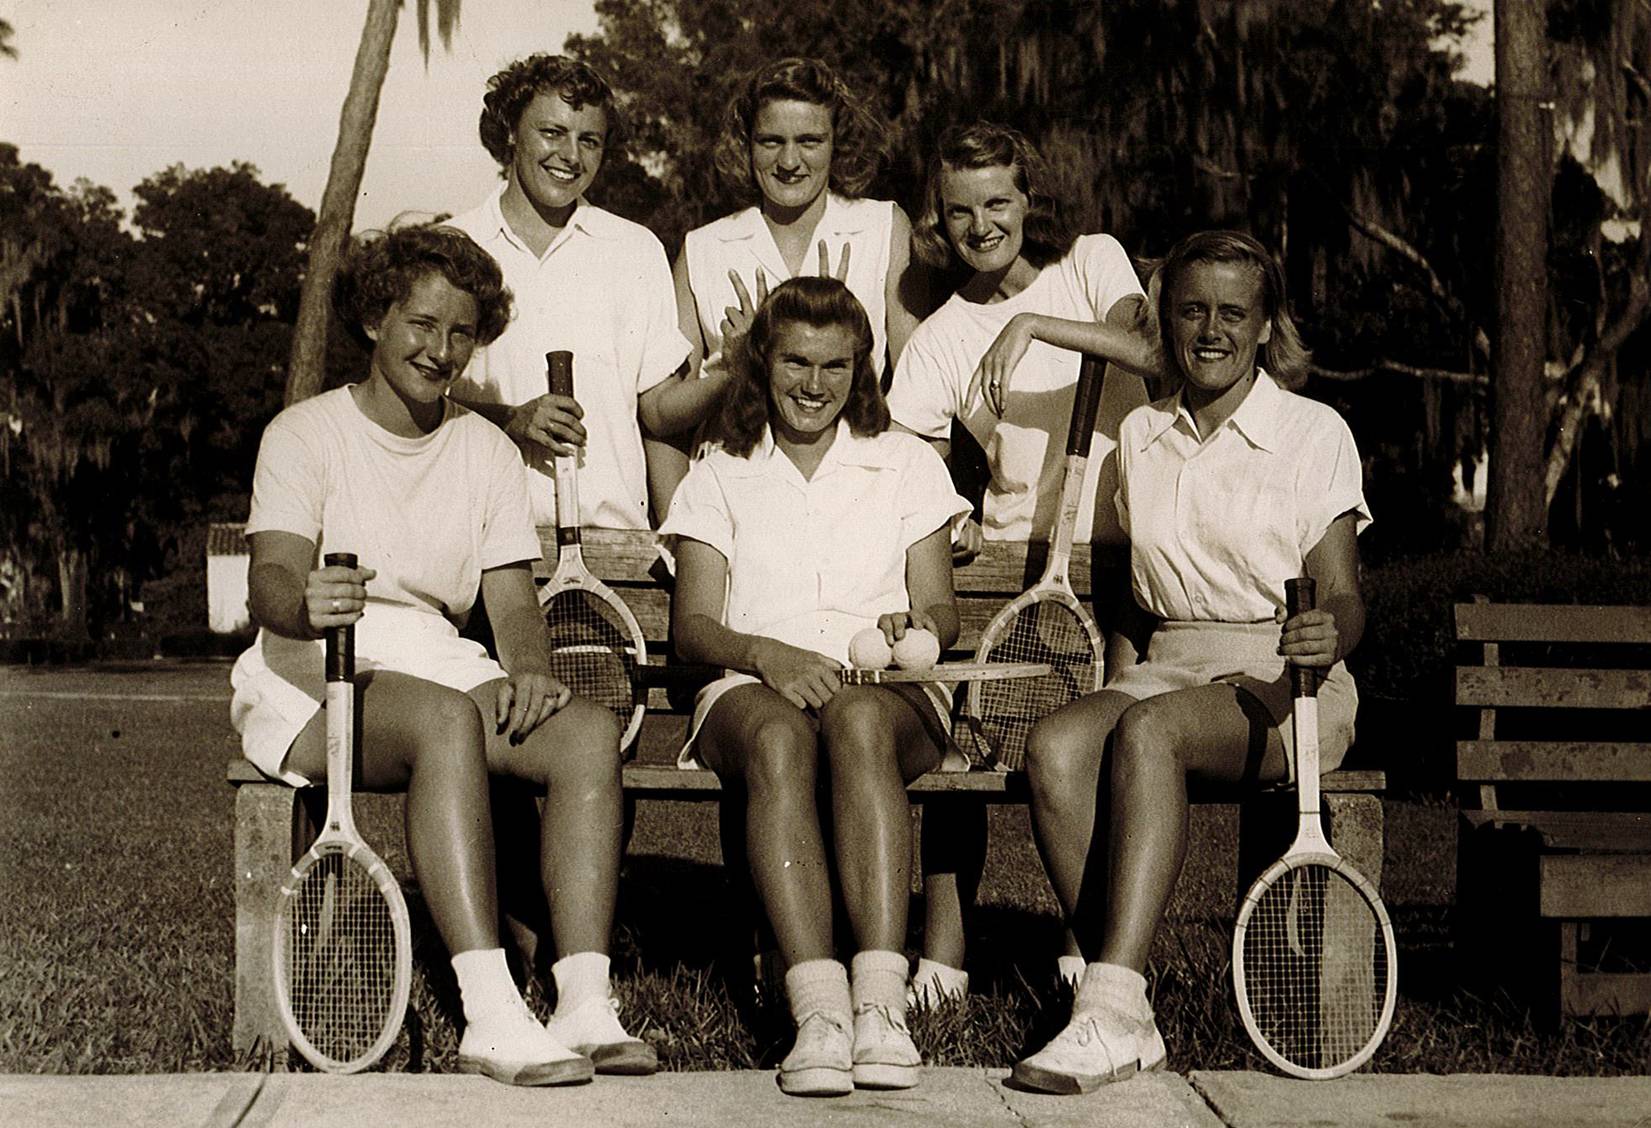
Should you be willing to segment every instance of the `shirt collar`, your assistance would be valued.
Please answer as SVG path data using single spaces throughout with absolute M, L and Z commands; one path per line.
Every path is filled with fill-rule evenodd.
M 1258 367 L 1256 381 L 1243 401 L 1222 426 L 1233 426 L 1253 445 L 1270 453 L 1276 452 L 1278 440 L 1278 405 L 1282 391 L 1265 371 Z M 1169 398 L 1152 404 L 1153 417 L 1140 443 L 1140 450 L 1149 446 L 1178 422 L 1184 421 L 1189 433 L 1196 435 L 1196 427 L 1185 404 L 1184 390 Z
M 828 190 L 824 210 L 816 228 L 816 235 L 821 237 L 851 235 L 864 231 L 872 220 L 863 209 L 851 207 L 851 202 Z M 721 240 L 725 242 L 747 241 L 755 239 L 764 232 L 764 221 L 760 206 L 754 206 L 735 216 L 735 222 L 726 225 L 720 233 Z
M 608 240 L 617 237 L 617 231 L 611 214 L 589 203 L 582 195 L 577 201 L 567 227 L 593 237 Z M 525 252 L 527 247 L 510 226 L 502 212 L 502 198 L 508 187 L 508 181 L 502 181 L 484 205 L 487 229 L 497 233 Z M 559 235 L 552 245 L 563 241 Z
M 854 434 L 846 420 L 840 417 L 836 422 L 836 437 L 816 472 L 815 478 L 831 467 L 846 466 L 876 469 L 897 468 L 892 453 L 875 437 L 861 437 Z M 789 459 L 775 444 L 771 427 L 765 424 L 762 434 L 749 457 L 734 460 L 738 467 L 736 473 L 745 476 L 757 476 L 765 472 L 773 459 Z

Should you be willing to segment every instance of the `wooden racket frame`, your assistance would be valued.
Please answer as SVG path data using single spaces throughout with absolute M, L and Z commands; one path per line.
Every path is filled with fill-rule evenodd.
M 946 683 L 1000 680 L 1040 676 L 1051 673 L 1051 666 L 1045 663 L 974 662 L 954 662 L 916 669 L 894 668 L 877 669 L 854 667 L 843 668 L 838 674 L 844 685 L 867 685 L 913 683 Z
M 584 591 L 602 600 L 614 610 L 630 637 L 635 664 L 640 667 L 648 662 L 646 638 L 634 614 L 622 598 L 590 571 L 583 558 L 576 455 L 558 455 L 554 458 L 558 557 L 553 573 L 539 591 L 541 612 L 560 594 L 570 591 Z M 547 379 L 551 394 L 573 398 L 573 354 L 565 349 L 546 353 Z M 620 738 L 619 749 L 624 754 L 634 743 L 646 714 L 647 692 L 641 679 L 632 677 L 633 709 Z
M 1321 813 L 1319 727 L 1316 670 L 1292 664 L 1292 728 L 1294 733 L 1298 819 L 1297 834 L 1286 852 L 1253 882 L 1240 905 L 1232 940 L 1232 981 L 1242 1023 L 1252 1042 L 1268 1061 L 1287 1074 L 1309 1080 L 1328 1080 L 1351 1073 L 1370 1059 L 1389 1031 L 1396 1006 L 1397 950 L 1391 919 L 1374 885 L 1334 850 L 1323 832 Z M 1345 1062 L 1322 1068 L 1304 1067 L 1280 1055 L 1261 1033 L 1249 1003 L 1243 950 L 1249 923 L 1265 892 L 1293 870 L 1315 865 L 1337 872 L 1369 905 L 1389 957 L 1382 1012 L 1368 1042 Z M 1313 608 L 1315 583 L 1309 576 L 1286 581 L 1287 615 Z
M 1083 693 L 1100 690 L 1104 676 L 1104 641 L 1092 614 L 1076 595 L 1070 580 L 1070 558 L 1107 361 L 1090 353 L 1082 355 L 1066 447 L 1066 459 L 1057 514 L 1047 561 L 1040 579 L 997 613 L 982 633 L 975 655 L 977 662 L 988 662 L 991 649 L 1007 632 L 1006 628 L 1026 609 L 1040 602 L 1058 603 L 1074 613 L 1086 633 L 1095 658 L 1093 682 Z M 979 718 L 982 694 L 977 684 L 970 682 L 964 712 L 972 718 Z
M 278 890 L 273 918 L 272 969 L 278 1013 L 292 1045 L 316 1068 L 333 1073 L 354 1073 L 373 1066 L 387 1051 L 401 1031 L 410 992 L 412 964 L 411 926 L 405 899 L 398 882 L 380 857 L 365 843 L 354 821 L 352 806 L 355 732 L 354 626 L 328 629 L 325 638 L 327 773 L 327 807 L 325 823 L 311 847 L 296 863 Z M 341 1062 L 321 1052 L 301 1029 L 292 1010 L 286 974 L 287 940 L 292 900 L 308 871 L 328 854 L 342 854 L 364 868 L 389 905 L 395 944 L 395 981 L 389 1018 L 370 1050 L 356 1059 Z M 333 553 L 324 557 L 326 565 L 357 566 L 355 554 Z

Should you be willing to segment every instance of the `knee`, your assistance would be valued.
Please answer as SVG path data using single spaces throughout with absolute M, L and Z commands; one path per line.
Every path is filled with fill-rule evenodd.
M 894 753 L 894 730 L 887 712 L 878 701 L 866 694 L 848 691 L 833 698 L 821 714 L 821 738 L 835 777 L 868 761 L 882 762 L 890 761 Z
M 432 685 L 421 700 L 414 729 L 418 737 L 412 742 L 414 755 L 420 764 L 457 766 L 472 761 L 485 764 L 485 737 L 480 713 L 469 695 L 444 687 Z
M 770 799 L 788 794 L 813 796 L 816 775 L 817 741 L 814 733 L 800 718 L 796 720 L 767 720 L 752 731 L 743 774 L 748 793 L 753 798 Z
M 1034 790 L 1054 800 L 1071 791 L 1084 772 L 1097 772 L 1104 746 L 1104 737 L 1064 711 L 1041 718 L 1027 736 L 1025 765 L 1029 784 Z
M 621 766 L 618 746 L 622 732 L 618 719 L 610 710 L 576 698 L 565 709 L 561 724 L 542 726 L 529 735 L 528 770 L 546 787 L 572 787 L 585 789 L 619 789 Z
M 1130 708 L 1123 713 L 1116 727 L 1112 755 L 1112 770 L 1115 778 L 1128 778 L 1148 768 L 1180 763 L 1180 755 L 1170 718 L 1164 709 L 1147 707 L 1148 702 Z

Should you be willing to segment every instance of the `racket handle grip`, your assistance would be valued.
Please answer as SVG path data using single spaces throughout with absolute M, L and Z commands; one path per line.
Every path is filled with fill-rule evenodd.
M 547 381 L 550 394 L 573 398 L 573 353 L 567 350 L 557 350 L 545 353 L 547 369 Z
M 1069 427 L 1067 454 L 1072 456 L 1088 449 L 1095 426 L 1106 362 L 1104 358 L 1086 353 L 1081 356 L 1079 380 L 1076 387 L 1073 413 Z
M 1287 617 L 1293 617 L 1301 612 L 1313 610 L 1316 604 L 1316 581 L 1310 577 L 1300 577 L 1285 580 Z M 1316 696 L 1318 681 L 1317 671 L 1311 668 L 1290 664 L 1293 692 L 1295 697 L 1307 697 Z
M 325 634 L 325 679 L 330 682 L 353 682 L 355 665 L 353 625 L 328 628 Z M 338 552 L 325 554 L 323 563 L 327 566 L 340 566 L 353 569 L 359 565 L 356 553 Z

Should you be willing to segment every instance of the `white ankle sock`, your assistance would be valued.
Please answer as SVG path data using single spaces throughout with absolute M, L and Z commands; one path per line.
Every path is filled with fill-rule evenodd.
M 1142 974 L 1122 965 L 1095 961 L 1087 965 L 1077 990 L 1073 1009 L 1074 1015 L 1091 1010 L 1103 1008 L 1113 1009 L 1144 1020 L 1152 1017 L 1153 1010 L 1146 996 L 1146 981 Z
M 1075 987 L 1083 977 L 1087 965 L 1082 955 L 1061 955 L 1057 961 L 1057 969 L 1059 978 L 1070 983 Z
M 557 988 L 556 1014 L 564 1014 L 592 998 L 608 999 L 610 995 L 610 957 L 605 953 L 591 951 L 565 956 L 552 965 L 551 971 Z
M 474 1021 L 479 1017 L 522 1006 L 519 991 L 510 974 L 503 948 L 469 950 L 452 956 L 451 961 L 459 987 L 466 1022 Z
M 962 969 L 923 957 L 919 959 L 916 969 L 912 976 L 913 984 L 920 990 L 930 986 L 942 996 L 959 996 L 968 994 L 969 974 Z
M 908 964 L 903 952 L 884 950 L 866 950 L 856 954 L 852 961 L 852 1001 L 856 1010 L 865 1005 L 879 1005 L 887 1007 L 894 1014 L 903 1018 L 905 1013 Z
M 847 971 L 840 962 L 832 959 L 803 960 L 785 972 L 785 987 L 793 1019 L 798 1022 L 809 1013 L 821 1011 L 840 1019 L 846 1026 L 853 1013 Z

